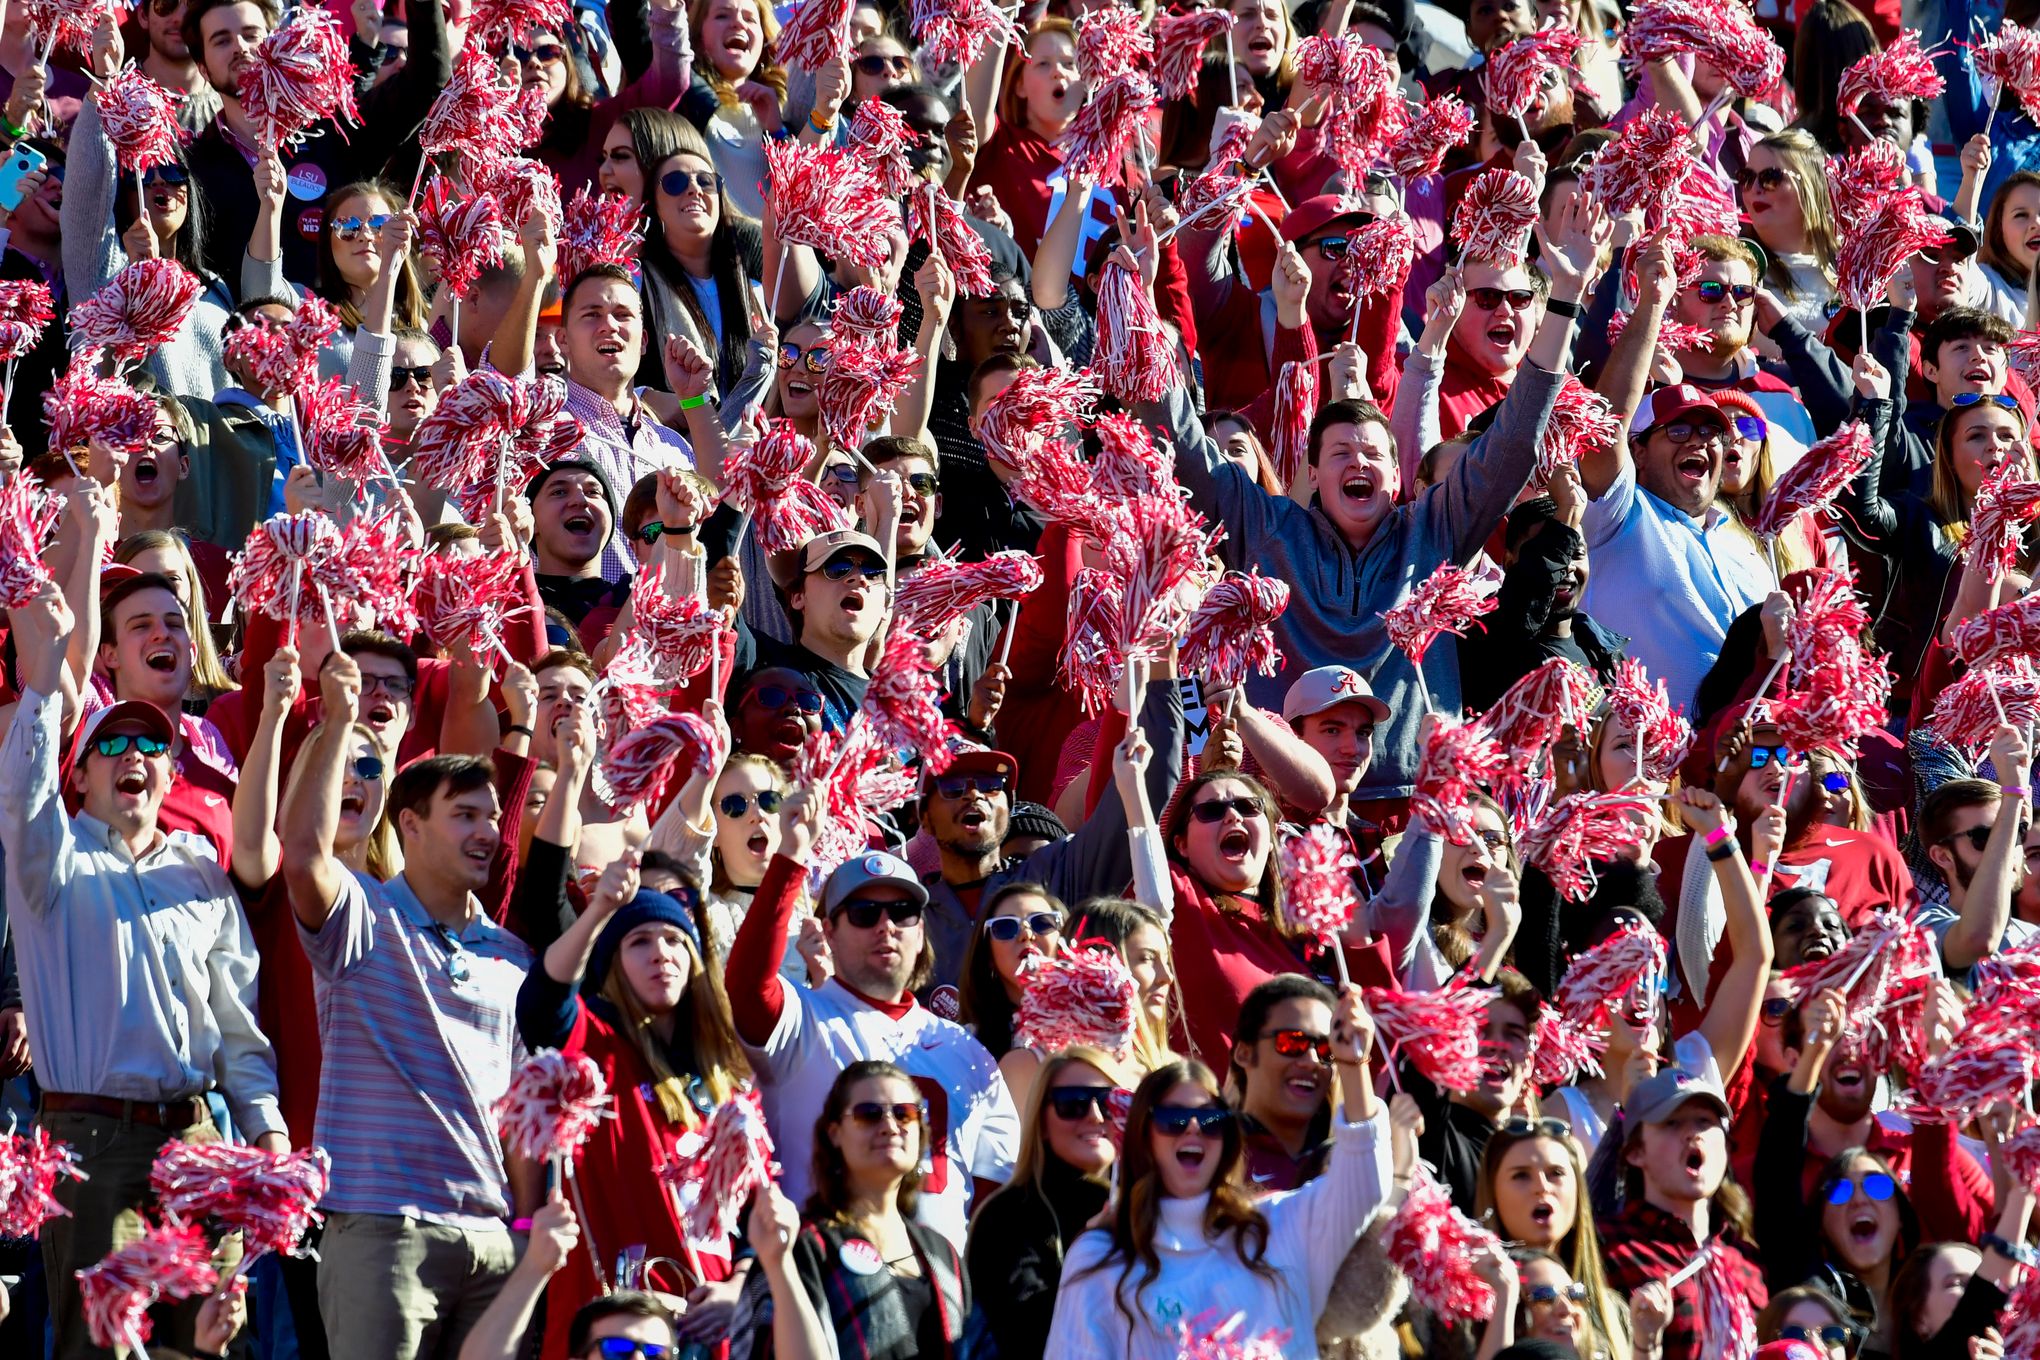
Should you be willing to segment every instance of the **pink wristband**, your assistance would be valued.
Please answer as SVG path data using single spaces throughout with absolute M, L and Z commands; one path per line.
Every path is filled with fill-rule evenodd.
M 1751 863 L 1749 867 L 1754 875 L 1760 878 L 1767 876 L 1771 872 L 1771 867 L 1768 863 L 1757 861 Z
M 509 1225 L 511 1231 L 528 1232 L 532 1229 L 533 1221 L 532 1217 L 527 1216 L 512 1220 Z
M 1731 833 L 1725 822 L 1706 834 L 1704 838 L 1704 844 L 1711 849 L 1719 846 L 1730 837 Z
M 2032 795 L 2032 789 L 2030 785 L 2004 785 L 1999 788 L 2004 796 L 2016 796 L 2030 799 Z

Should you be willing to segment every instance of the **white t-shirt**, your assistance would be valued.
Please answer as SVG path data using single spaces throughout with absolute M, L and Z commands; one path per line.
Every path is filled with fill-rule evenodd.
M 784 1008 L 764 1049 L 749 1049 L 783 1172 L 782 1189 L 798 1206 L 810 1192 L 814 1129 L 833 1080 L 851 1063 L 863 1060 L 891 1061 L 910 1074 L 927 1104 L 929 1132 L 916 1218 L 963 1250 L 973 1177 L 1002 1182 L 1010 1178 L 1020 1142 L 1020 1120 L 1014 1103 L 992 1055 L 968 1031 L 916 1004 L 897 1021 L 831 979 L 815 990 L 784 986 Z

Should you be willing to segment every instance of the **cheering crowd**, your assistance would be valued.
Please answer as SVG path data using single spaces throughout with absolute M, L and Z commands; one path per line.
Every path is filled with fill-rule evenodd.
M 2040 465 L 2040 6 L 1946 0 L 1321 0 L 1021 0 L 359 0 L 280 12 L 272 0 L 25 0 L 0 20 L 0 862 L 0 1355 L 34 1357 L 1359 1360 L 2040 1360 L 2040 834 L 2031 813 L 2040 693 Z

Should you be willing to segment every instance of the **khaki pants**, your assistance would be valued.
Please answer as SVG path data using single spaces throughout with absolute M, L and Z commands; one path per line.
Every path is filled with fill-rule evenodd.
M 92 1345 L 83 1317 L 82 1294 L 73 1272 L 92 1266 L 112 1250 L 142 1236 L 145 1226 L 141 1210 L 154 1208 L 148 1174 L 158 1152 L 168 1141 L 219 1142 L 221 1137 L 209 1119 L 177 1131 L 96 1114 L 45 1112 L 37 1120 L 51 1138 L 71 1145 L 88 1180 L 60 1180 L 55 1195 L 70 1214 L 52 1216 L 41 1229 L 40 1243 L 47 1276 L 56 1360 L 93 1360 L 129 1354 L 125 1346 L 112 1351 Z M 167 1347 L 188 1350 L 203 1297 L 152 1310 L 155 1340 Z M 234 1234 L 223 1240 L 213 1260 L 224 1272 L 238 1264 L 241 1254 L 239 1235 Z
M 330 1351 L 335 1356 L 373 1357 L 377 1360 L 453 1360 L 466 1335 L 499 1292 L 519 1253 L 508 1229 L 469 1230 L 391 1215 L 335 1213 L 328 1215 L 319 1248 L 318 1295 Z

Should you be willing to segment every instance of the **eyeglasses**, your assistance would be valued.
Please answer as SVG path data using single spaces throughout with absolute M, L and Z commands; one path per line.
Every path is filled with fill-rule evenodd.
M 1975 852 L 1981 853 L 1985 849 L 1995 824 L 1987 824 L 1969 828 L 1964 831 L 1952 833 L 1940 840 L 1937 844 L 1948 845 L 1958 840 L 1965 840 Z M 2018 840 L 2023 841 L 2030 824 L 2022 821 L 2019 827 Z
M 805 366 L 809 372 L 819 374 L 828 370 L 832 352 L 829 345 L 815 345 L 804 350 L 797 344 L 789 342 L 779 346 L 778 368 L 783 371 L 791 369 L 805 354 Z
M 413 683 L 405 676 L 387 676 L 364 672 L 361 677 L 361 691 L 364 696 L 379 691 L 391 698 L 402 700 L 407 699 L 413 694 Z
M 582 1356 L 598 1356 L 605 1360 L 670 1360 L 674 1353 L 672 1348 L 664 1344 L 621 1337 L 610 1337 L 593 1340 Z
M 1487 828 L 1479 828 L 1476 833 L 1486 848 L 1491 851 L 1498 851 L 1506 848 L 1508 842 L 1506 832 Z
M 1006 916 L 990 918 L 984 924 L 984 929 L 992 940 L 1002 943 L 1010 943 L 1018 939 L 1024 927 L 1029 936 L 1037 937 L 1061 933 L 1062 918 L 1054 912 L 1035 912 L 1024 917 Z
M 1193 804 L 1190 809 L 1191 816 L 1200 824 L 1213 825 L 1221 823 L 1229 810 L 1248 820 L 1265 817 L 1265 810 L 1259 800 L 1251 797 L 1211 799 Z
M 393 366 L 391 370 L 390 391 L 396 391 L 414 383 L 422 389 L 429 389 L 431 385 L 431 366 L 402 367 Z
M 853 63 L 857 72 L 869 77 L 877 77 L 885 75 L 904 75 L 910 68 L 910 59 L 904 55 L 890 55 L 875 53 L 859 55 Z
M 1732 418 L 1736 434 L 1741 438 L 1753 442 L 1762 442 L 1768 435 L 1768 424 L 1758 417 L 1744 415 Z
M 1774 193 L 1787 185 L 1787 176 L 1783 170 L 1777 167 L 1769 167 L 1759 171 L 1743 170 L 1736 175 L 1735 181 L 1739 190 L 1746 192 L 1753 187 L 1762 192 Z
M 882 916 L 902 927 L 918 924 L 923 918 L 923 905 L 913 901 L 877 901 L 869 899 L 852 898 L 838 904 L 830 913 L 831 920 L 841 915 L 852 926 L 863 931 L 876 928 Z
M 466 983 L 470 977 L 470 969 L 467 959 L 467 952 L 459 938 L 444 924 L 435 924 L 434 930 L 449 953 L 446 960 L 449 980 L 456 985 Z
M 1790 766 L 1796 763 L 1794 755 L 1785 745 L 1753 746 L 1749 753 L 1749 769 L 1755 770 L 1764 768 L 1768 765 L 1775 763 L 1781 766 Z
M 1725 443 L 1729 433 L 1724 425 L 1712 422 L 1677 421 L 1669 424 L 1658 426 L 1654 432 L 1663 432 L 1674 445 L 1682 446 L 1692 443 Z
M 1529 309 L 1537 299 L 1537 293 L 1531 289 L 1503 289 L 1495 287 L 1482 287 L 1469 290 L 1467 296 L 1472 305 L 1484 311 L 1496 310 L 1506 300 L 1512 309 L 1520 312 Z
M 1535 1119 L 1516 1117 L 1505 1121 L 1500 1127 L 1500 1132 L 1508 1136 L 1520 1138 L 1533 1136 L 1560 1139 L 1570 1136 L 1570 1127 L 1563 1122 L 1549 1117 Z
M 2018 402 L 2012 397 L 2003 393 L 1991 394 L 1971 392 L 1962 392 L 1954 395 L 1949 404 L 1952 409 L 1963 410 L 1986 402 L 2008 411 L 2019 411 Z
M 717 806 L 726 817 L 735 818 L 743 816 L 754 803 L 761 812 L 768 814 L 776 812 L 783 800 L 777 790 L 767 789 L 759 791 L 754 795 L 734 792 L 718 800 Z
M 365 230 L 369 232 L 379 232 L 390 219 L 391 214 L 373 214 L 365 219 L 357 216 L 335 219 L 329 224 L 338 239 L 349 241 L 357 240 Z
M 1705 280 L 1694 284 L 1694 292 L 1702 301 L 1711 304 L 1720 302 L 1726 297 L 1732 297 L 1736 303 L 1750 302 L 1757 292 L 1753 285 L 1741 284 L 1731 285 L 1721 280 Z
M 1107 1086 L 1071 1085 L 1054 1087 L 1047 1093 L 1047 1102 L 1054 1115 L 1062 1121 L 1074 1123 L 1094 1113 L 1099 1119 L 1109 1121 L 1112 1117 L 1111 1108 L 1114 1098 L 1119 1092 L 1117 1088 Z
M 1582 1283 L 1575 1281 L 1564 1286 L 1546 1285 L 1533 1286 L 1525 1290 L 1523 1296 L 1526 1307 L 1533 1310 L 1551 1308 L 1561 1299 L 1574 1303 L 1582 1303 L 1588 1296 L 1587 1287 Z
M 190 177 L 187 168 L 173 161 L 161 163 L 150 167 L 143 172 L 142 181 L 145 186 L 161 183 L 179 187 L 187 185 Z
M 795 702 L 804 713 L 819 714 L 824 711 L 824 698 L 819 692 L 811 690 L 790 690 L 778 685 L 767 684 L 758 686 L 753 692 L 753 697 L 760 707 L 775 711 Z
M 1279 1057 L 1297 1058 L 1314 1053 L 1319 1064 L 1329 1064 L 1332 1059 L 1332 1045 L 1329 1036 L 1313 1034 L 1300 1029 L 1281 1029 L 1265 1033 L 1261 1037 L 1269 1041 Z
M 1009 786 L 1008 776 L 996 773 L 938 776 L 934 781 L 937 791 L 946 799 L 960 799 L 970 792 L 992 795 L 1006 792 Z
M 385 767 L 383 760 L 378 755 L 366 755 L 355 758 L 351 765 L 352 773 L 359 779 L 371 782 L 379 781 L 383 778 Z
M 1780 1327 L 1779 1340 L 1794 1340 L 1831 1347 L 1845 1347 L 1850 1339 L 1850 1328 L 1839 1324 L 1829 1324 L 1817 1328 L 1794 1324 Z
M 91 744 L 92 749 L 102 756 L 115 757 L 125 754 L 131 746 L 145 757 L 161 756 L 169 750 L 169 744 L 158 737 L 141 734 L 116 733 L 94 738 Z
M 1155 1131 L 1172 1138 L 1184 1136 L 1194 1123 L 1200 1133 L 1209 1136 L 1228 1128 L 1234 1118 L 1233 1110 L 1221 1105 L 1190 1107 L 1158 1105 L 1152 1108 L 1151 1122 Z
M 1890 1175 L 1879 1172 L 1870 1172 L 1857 1179 L 1845 1177 L 1836 1180 L 1830 1187 L 1826 1196 L 1826 1203 L 1831 1206 L 1845 1205 L 1853 1199 L 1856 1189 L 1860 1187 L 1865 1198 L 1873 1202 L 1881 1203 L 1890 1201 L 1896 1193 L 1896 1183 Z
M 864 558 L 839 557 L 824 564 L 819 572 L 829 581 L 840 582 L 849 578 L 853 572 L 859 574 L 866 580 L 882 579 L 886 573 L 885 563 Z
M 721 175 L 713 171 L 686 171 L 677 170 L 664 173 L 659 179 L 659 188 L 670 197 L 681 198 L 692 189 L 707 195 L 714 195 L 721 183 Z
M 560 60 L 564 55 L 564 47 L 556 43 L 548 43 L 529 48 L 514 44 L 511 49 L 513 55 L 519 63 L 535 59 L 541 63 L 549 63 Z

